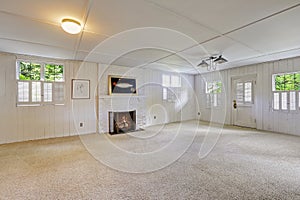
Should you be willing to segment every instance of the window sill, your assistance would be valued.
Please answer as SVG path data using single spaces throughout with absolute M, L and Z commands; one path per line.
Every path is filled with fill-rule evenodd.
M 66 104 L 17 104 L 16 107 L 36 107 L 51 106 L 63 106 Z

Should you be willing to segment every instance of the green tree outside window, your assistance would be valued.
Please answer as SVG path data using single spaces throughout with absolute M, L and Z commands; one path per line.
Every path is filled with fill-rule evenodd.
M 64 70 L 62 65 L 56 65 L 50 64 L 46 64 L 45 67 L 45 81 L 63 81 L 64 79 L 63 75 L 64 71 L 62 70 Z
M 293 74 L 289 74 L 275 75 L 275 87 L 276 91 L 287 91 L 300 90 L 300 73 L 291 73 Z
M 36 81 L 40 80 L 41 70 L 41 66 L 42 65 L 33 63 L 27 62 L 20 62 L 20 67 L 19 80 L 36 80 Z
M 213 82 L 208 82 L 207 85 L 206 92 L 211 94 L 215 94 L 223 92 L 222 91 L 222 82 L 220 81 L 217 81 Z

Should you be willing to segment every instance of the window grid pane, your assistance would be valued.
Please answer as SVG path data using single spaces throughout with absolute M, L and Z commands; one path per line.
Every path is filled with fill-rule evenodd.
M 18 102 L 29 102 L 29 82 L 18 82 Z
M 32 102 L 41 102 L 41 82 L 32 82 L 32 92 L 31 94 Z
M 212 82 L 206 82 L 206 92 L 207 94 L 212 93 L 213 89 L 213 85 Z
M 64 84 L 62 83 L 54 83 L 54 93 L 53 91 L 55 102 L 63 102 L 65 97 L 64 96 Z
M 283 92 L 282 94 L 281 92 L 281 109 L 283 110 L 287 110 L 288 109 L 288 105 L 287 102 L 288 104 L 287 99 L 287 92 Z
M 168 75 L 163 74 L 162 77 L 162 85 L 165 87 L 170 87 L 170 76 Z
M 236 88 L 236 98 L 237 102 L 242 102 L 243 104 L 244 100 L 244 84 L 242 83 L 237 83 Z
M 213 102 L 213 106 L 216 107 L 218 106 L 218 95 L 216 94 L 212 94 L 214 95 Z
M 171 76 L 171 87 L 181 87 L 181 83 L 180 78 L 179 76 L 173 76 L 175 75 Z
M 243 85 L 245 86 L 245 92 L 244 90 L 245 96 L 245 102 L 250 103 L 252 102 L 252 82 L 247 82 Z
M 167 90 L 168 89 L 164 87 L 163 90 L 163 100 L 167 100 L 168 95 Z
M 296 110 L 296 92 L 290 92 L 290 110 Z
M 44 102 L 52 102 L 52 83 L 44 83 Z
M 162 98 L 163 100 L 167 100 L 169 102 L 176 102 L 180 101 L 181 93 L 181 77 L 176 75 L 171 75 L 163 74 L 162 77 L 162 87 L 163 85 L 162 94 Z
M 280 98 L 279 93 L 274 93 L 273 100 L 273 106 L 274 110 L 279 110 L 280 104 L 280 100 L 279 96 Z

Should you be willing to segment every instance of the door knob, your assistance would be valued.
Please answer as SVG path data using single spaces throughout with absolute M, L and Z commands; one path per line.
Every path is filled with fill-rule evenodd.
M 233 108 L 236 109 L 237 108 L 237 104 L 236 100 L 233 100 Z

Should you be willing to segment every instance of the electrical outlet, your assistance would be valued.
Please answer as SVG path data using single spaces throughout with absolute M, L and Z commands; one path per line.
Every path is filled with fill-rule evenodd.
M 156 116 L 154 116 L 154 119 L 156 119 Z
M 83 127 L 84 125 L 83 121 L 82 123 L 81 121 L 79 124 L 80 127 Z
M 198 115 L 200 115 L 200 112 L 198 112 Z

